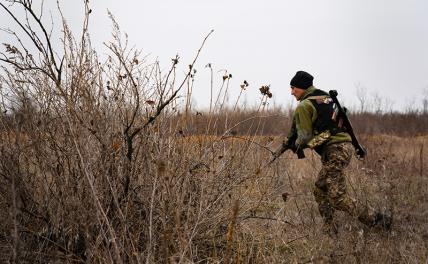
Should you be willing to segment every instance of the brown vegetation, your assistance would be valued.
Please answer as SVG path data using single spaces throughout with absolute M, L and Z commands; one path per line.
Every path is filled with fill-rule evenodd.
M 305 160 L 298 160 L 289 152 L 269 168 L 262 166 L 272 157 L 268 149 L 274 149 L 281 139 L 272 135 L 280 135 L 289 129 L 289 112 L 266 109 L 269 94 L 265 94 L 259 107 L 250 111 L 227 110 L 219 94 L 207 113 L 195 113 L 188 104 L 183 108 L 176 104 L 177 95 L 186 88 L 190 97 L 195 61 L 191 62 L 187 75 L 181 80 L 175 73 L 178 57 L 173 60 L 168 73 L 162 73 L 158 62 L 150 63 L 141 58 L 138 52 L 127 47 L 113 18 L 114 40 L 107 45 L 112 53 L 104 63 L 90 46 L 85 19 L 82 38 L 76 41 L 64 22 L 63 52 L 61 56 L 51 50 L 49 35 L 37 34 L 43 30 L 26 27 L 38 52 L 31 55 L 27 49 L 7 45 L 1 60 L 5 61 L 0 78 L 1 117 L 0 126 L 0 261 L 16 263 L 312 263 L 328 262 L 381 263 L 397 262 L 414 263 L 427 261 L 428 222 L 427 175 L 425 165 L 428 137 L 400 137 L 426 134 L 426 115 L 392 114 L 388 117 L 366 113 L 352 117 L 359 131 L 368 134 L 361 139 L 370 153 L 365 161 L 352 161 L 348 175 L 351 193 L 360 200 L 382 210 L 392 210 L 395 215 L 391 233 L 368 229 L 346 216 L 338 212 L 339 236 L 334 240 L 320 231 L 321 222 L 312 193 L 312 187 L 320 165 L 316 154 L 307 151 Z M 32 14 L 32 5 L 26 1 L 15 1 L 25 9 L 31 20 L 37 22 L 38 16 Z M 226 74 L 222 81 L 226 90 L 230 78 Z M 396 121 L 402 125 L 401 117 L 407 125 L 395 126 Z M 91 10 L 86 5 L 87 20 Z

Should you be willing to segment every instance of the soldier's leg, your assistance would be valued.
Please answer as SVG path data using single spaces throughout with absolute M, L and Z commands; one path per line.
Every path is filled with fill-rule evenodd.
M 335 171 L 331 171 L 329 177 L 329 187 L 328 194 L 329 200 L 331 204 L 334 209 L 344 211 L 355 217 L 358 217 L 358 212 L 357 208 L 356 201 L 350 197 L 347 193 L 346 183 L 345 182 L 345 178 L 342 172 Z
M 333 221 L 334 210 L 330 204 L 328 196 L 327 190 L 323 184 L 323 176 L 320 172 L 319 178 L 315 184 L 314 193 L 315 199 L 318 204 L 318 206 L 319 212 L 322 217 L 324 221 L 324 224 L 322 229 L 326 234 L 333 235 L 337 234 L 338 231 L 336 226 Z
M 354 149 L 350 143 L 342 143 L 340 144 L 333 144 L 332 146 L 328 146 L 324 157 L 323 158 L 323 166 L 322 170 L 325 170 L 326 178 L 326 183 L 328 191 L 328 197 L 331 207 L 336 210 L 344 211 L 355 217 L 361 222 L 368 226 L 381 225 L 384 229 L 389 230 L 391 225 L 392 220 L 390 216 L 375 211 L 369 206 L 358 203 L 347 194 L 347 189 L 344 174 L 344 170 L 349 164 Z
M 374 212 L 369 207 L 362 209 L 362 206 L 357 206 L 357 202 L 348 195 L 344 174 L 344 170 L 349 164 L 352 157 L 353 149 L 352 145 L 349 143 L 341 143 L 339 144 L 334 144 L 326 148 L 326 152 L 323 158 L 323 166 L 322 170 L 326 175 L 326 183 L 328 191 L 328 198 L 331 205 L 334 209 L 344 211 L 366 224 L 373 222 Z
M 359 221 L 367 226 L 372 227 L 376 225 L 381 225 L 385 230 L 389 230 L 391 225 L 391 217 L 375 211 L 372 207 L 358 203 L 347 194 L 344 173 L 336 174 L 336 176 L 331 182 L 329 190 L 329 197 L 331 205 L 334 209 L 344 211 L 348 213 L 359 220 Z
M 315 185 L 314 192 L 315 199 L 318 204 L 318 206 L 319 212 L 323 219 L 325 223 L 331 223 L 333 219 L 334 211 L 334 210 L 330 204 L 327 191 L 325 188 L 320 188 L 318 183 L 320 181 L 318 180 Z

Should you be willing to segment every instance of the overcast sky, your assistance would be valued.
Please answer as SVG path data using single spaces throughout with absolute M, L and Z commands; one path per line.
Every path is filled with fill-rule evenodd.
M 249 106 L 260 100 L 258 87 L 270 83 L 275 103 L 286 106 L 293 100 L 289 92 L 289 81 L 297 70 L 306 70 L 315 76 L 314 85 L 323 90 L 336 89 L 348 105 L 357 105 L 356 94 L 357 87 L 365 87 L 369 98 L 376 94 L 384 96 L 391 102 L 394 109 L 401 109 L 413 105 L 420 109 L 423 96 L 428 96 L 428 0 L 301 0 L 297 1 L 281 0 L 274 1 L 226 0 L 207 1 L 203 0 L 159 0 L 153 1 L 139 0 L 90 0 L 92 10 L 90 28 L 94 46 L 102 53 L 108 52 L 101 43 L 110 39 L 111 25 L 106 10 L 112 11 L 123 31 L 129 34 L 130 43 L 154 59 L 158 58 L 165 69 L 169 67 L 171 59 L 178 53 L 181 58 L 181 66 L 187 66 L 191 61 L 206 34 L 214 30 L 203 50 L 197 65 L 198 72 L 196 78 L 194 96 L 198 109 L 209 104 L 209 70 L 203 67 L 210 62 L 215 70 L 227 69 L 232 75 L 230 100 L 234 101 L 243 80 L 247 80 L 250 86 L 245 96 Z M 83 6 L 76 0 L 60 1 L 69 24 L 77 31 L 82 19 Z M 1 9 L 0 23 L 4 26 L 9 26 L 11 22 Z M 220 86 L 222 73 L 217 73 L 215 88 Z M 56 1 L 46 0 L 46 8 L 53 7 Z

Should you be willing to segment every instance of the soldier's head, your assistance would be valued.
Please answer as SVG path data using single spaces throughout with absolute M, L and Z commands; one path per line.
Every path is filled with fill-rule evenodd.
M 291 80 L 290 83 L 291 93 L 298 101 L 302 97 L 305 92 L 305 90 L 313 85 L 313 76 L 308 73 L 304 71 L 298 71 L 295 75 Z

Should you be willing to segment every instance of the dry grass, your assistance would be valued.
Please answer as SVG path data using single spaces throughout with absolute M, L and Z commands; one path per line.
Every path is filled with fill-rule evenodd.
M 369 230 L 344 214 L 337 212 L 337 221 L 340 227 L 338 238 L 332 239 L 320 231 L 321 222 L 312 193 L 312 187 L 320 165 L 317 155 L 307 151 L 307 160 L 298 160 L 288 152 L 272 167 L 259 170 L 270 155 L 258 146 L 242 140 L 222 140 L 217 137 L 178 137 L 174 135 L 162 139 L 165 143 L 148 148 L 163 150 L 149 158 L 144 152 L 136 158 L 135 171 L 139 171 L 132 180 L 132 191 L 125 201 L 116 196 L 121 182 L 108 175 L 114 162 L 110 160 L 101 167 L 92 145 L 84 154 L 94 175 L 97 197 L 106 212 L 109 223 L 115 232 L 121 258 L 133 262 L 192 262 L 275 263 L 298 263 L 322 260 L 356 263 L 381 263 L 390 262 L 419 263 L 427 260 L 427 176 L 423 166 L 426 158 L 420 150 L 428 144 L 426 138 L 409 139 L 387 136 L 368 137 L 364 139 L 369 150 L 369 156 L 365 162 L 353 161 L 347 174 L 352 195 L 378 209 L 391 208 L 394 213 L 393 232 L 387 233 L 380 230 Z M 55 161 L 49 166 L 33 157 L 33 162 L 25 158 L 12 165 L 22 172 L 19 178 L 27 190 L 19 192 L 19 197 L 27 195 L 27 206 L 22 199 L 19 215 L 19 249 L 21 262 L 37 259 L 41 262 L 48 260 L 88 260 L 92 262 L 116 262 L 105 254 L 111 249 L 106 228 L 82 171 L 72 164 L 68 167 Z M 2 222 L 3 248 L 12 247 L 13 217 Z M 10 185 L 2 179 L 2 212 L 12 211 Z M 4 150 L 12 146 L 4 142 L 2 146 L 2 172 L 6 167 Z M 35 150 L 27 143 L 22 146 L 25 151 L 20 156 L 30 155 Z M 281 196 L 283 192 L 289 193 L 285 203 Z M 253 139 L 261 143 L 266 139 L 259 137 Z M 9 258 L 11 254 L 3 254 L 4 258 Z
M 8 63 L 2 69 L 0 77 L 1 116 L 0 121 L 0 252 L 1 262 L 20 263 L 321 263 L 325 262 L 364 263 L 427 263 L 428 220 L 426 156 L 427 137 L 407 138 L 369 133 L 362 140 L 370 152 L 365 162 L 352 161 L 348 174 L 351 195 L 376 208 L 393 210 L 394 216 L 393 230 L 389 233 L 367 229 L 345 215 L 338 213 L 339 235 L 335 240 L 320 231 L 321 222 L 312 193 L 313 184 L 320 166 L 319 158 L 308 150 L 306 160 L 298 160 L 288 152 L 269 168 L 263 166 L 271 157 L 270 149 L 274 149 L 281 138 L 271 136 L 283 133 L 289 119 L 287 112 L 267 109 L 268 94 L 264 95 L 259 106 L 248 112 L 238 108 L 228 112 L 225 101 L 230 75 L 223 76 L 222 89 L 208 112 L 201 114 L 191 110 L 190 99 L 198 51 L 186 74 L 181 80 L 176 74 L 178 56 L 165 74 L 157 62 L 148 62 L 135 50 L 129 48 L 113 18 L 113 41 L 107 44 L 110 54 L 106 61 L 100 61 L 90 44 L 87 28 L 90 10 L 87 5 L 82 39 L 75 40 L 64 21 L 61 55 L 51 50 L 50 40 L 36 22 L 39 16 L 31 14 L 32 6 L 26 1 L 16 1 L 27 13 L 29 20 L 22 20 L 33 39 L 32 49 L 7 45 L 1 61 Z M 176 98 L 187 88 L 186 106 L 178 106 Z M 271 124 L 280 122 L 285 128 L 280 130 Z M 30 56 L 29 50 L 39 50 Z

